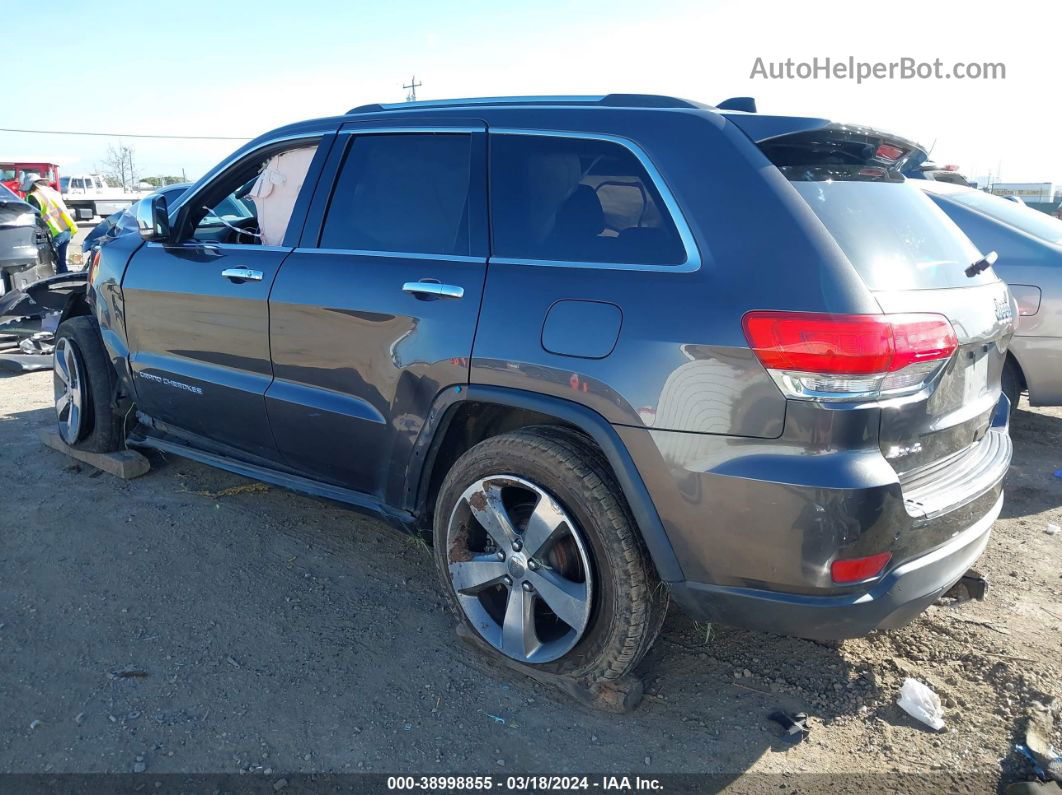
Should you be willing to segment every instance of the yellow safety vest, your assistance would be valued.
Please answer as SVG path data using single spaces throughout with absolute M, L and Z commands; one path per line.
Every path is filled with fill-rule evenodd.
M 76 223 L 70 215 L 60 194 L 50 187 L 36 184 L 31 194 L 41 206 L 41 214 L 49 229 L 51 236 L 55 237 L 68 230 L 76 236 L 78 229 Z

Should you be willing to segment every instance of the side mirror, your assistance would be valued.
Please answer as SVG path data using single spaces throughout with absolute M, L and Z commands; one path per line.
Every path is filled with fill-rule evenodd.
M 164 196 L 157 195 L 141 200 L 136 207 L 136 220 L 140 235 L 145 241 L 166 242 L 170 236 L 170 231 L 167 202 Z

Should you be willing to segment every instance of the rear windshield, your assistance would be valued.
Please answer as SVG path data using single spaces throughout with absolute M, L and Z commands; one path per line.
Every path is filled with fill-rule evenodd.
M 1050 216 L 1040 211 L 994 195 L 975 190 L 943 194 L 948 199 L 971 208 L 991 217 L 1017 228 L 1041 240 L 1054 244 L 1062 244 L 1062 220 Z
M 922 191 L 903 181 L 865 181 L 797 179 L 791 182 L 834 238 L 871 290 L 899 290 L 965 287 L 997 281 L 990 267 L 971 278 L 966 275 L 965 269 L 982 256 L 965 235 Z

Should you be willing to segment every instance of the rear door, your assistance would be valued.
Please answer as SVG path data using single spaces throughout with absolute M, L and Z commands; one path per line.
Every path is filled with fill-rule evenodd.
M 132 256 L 123 281 L 126 329 L 139 410 L 170 427 L 262 458 L 277 458 L 266 416 L 264 394 L 272 378 L 269 350 L 267 298 L 279 268 L 294 247 L 314 180 L 326 153 L 328 139 L 319 134 L 286 143 L 280 148 L 317 147 L 316 167 L 312 164 L 305 181 L 303 205 L 294 207 L 288 229 L 292 237 L 279 245 L 261 245 L 255 236 L 256 210 L 245 194 L 274 148 L 247 155 L 184 199 L 174 224 L 174 242 L 145 244 Z
M 414 441 L 438 392 L 465 383 L 483 288 L 487 249 L 485 179 L 486 127 L 479 121 L 446 121 L 427 127 L 355 123 L 342 128 L 326 173 L 335 175 L 330 192 L 322 179 L 302 241 L 280 269 L 270 299 L 270 335 L 275 379 L 265 395 L 270 424 L 281 455 L 289 465 L 319 478 L 395 503 Z

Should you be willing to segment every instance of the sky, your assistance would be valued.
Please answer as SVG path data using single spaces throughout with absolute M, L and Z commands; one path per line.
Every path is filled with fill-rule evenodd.
M 715 103 L 732 96 L 754 96 L 763 113 L 815 116 L 880 127 L 932 147 L 933 161 L 958 164 L 967 177 L 1062 183 L 1060 59 L 1062 52 L 1062 1 L 1035 0 L 898 3 L 642 0 L 421 2 L 256 0 L 252 3 L 113 1 L 100 4 L 54 0 L 45 4 L 0 0 L 8 50 L 0 83 L 0 128 L 249 137 L 298 119 L 341 113 L 361 103 L 402 101 L 411 75 L 422 82 L 417 99 L 533 94 L 658 93 Z M 758 57 L 765 63 L 851 58 L 861 61 L 941 60 L 948 71 L 953 63 L 1003 63 L 1007 77 L 998 80 L 916 79 L 905 80 L 763 79 L 751 75 Z M 57 161 L 65 174 L 93 171 L 114 138 L 0 132 L 0 158 Z M 239 141 L 120 139 L 134 147 L 141 175 L 176 174 L 198 177 L 239 145 Z M 48 52 L 55 69 L 33 55 Z

